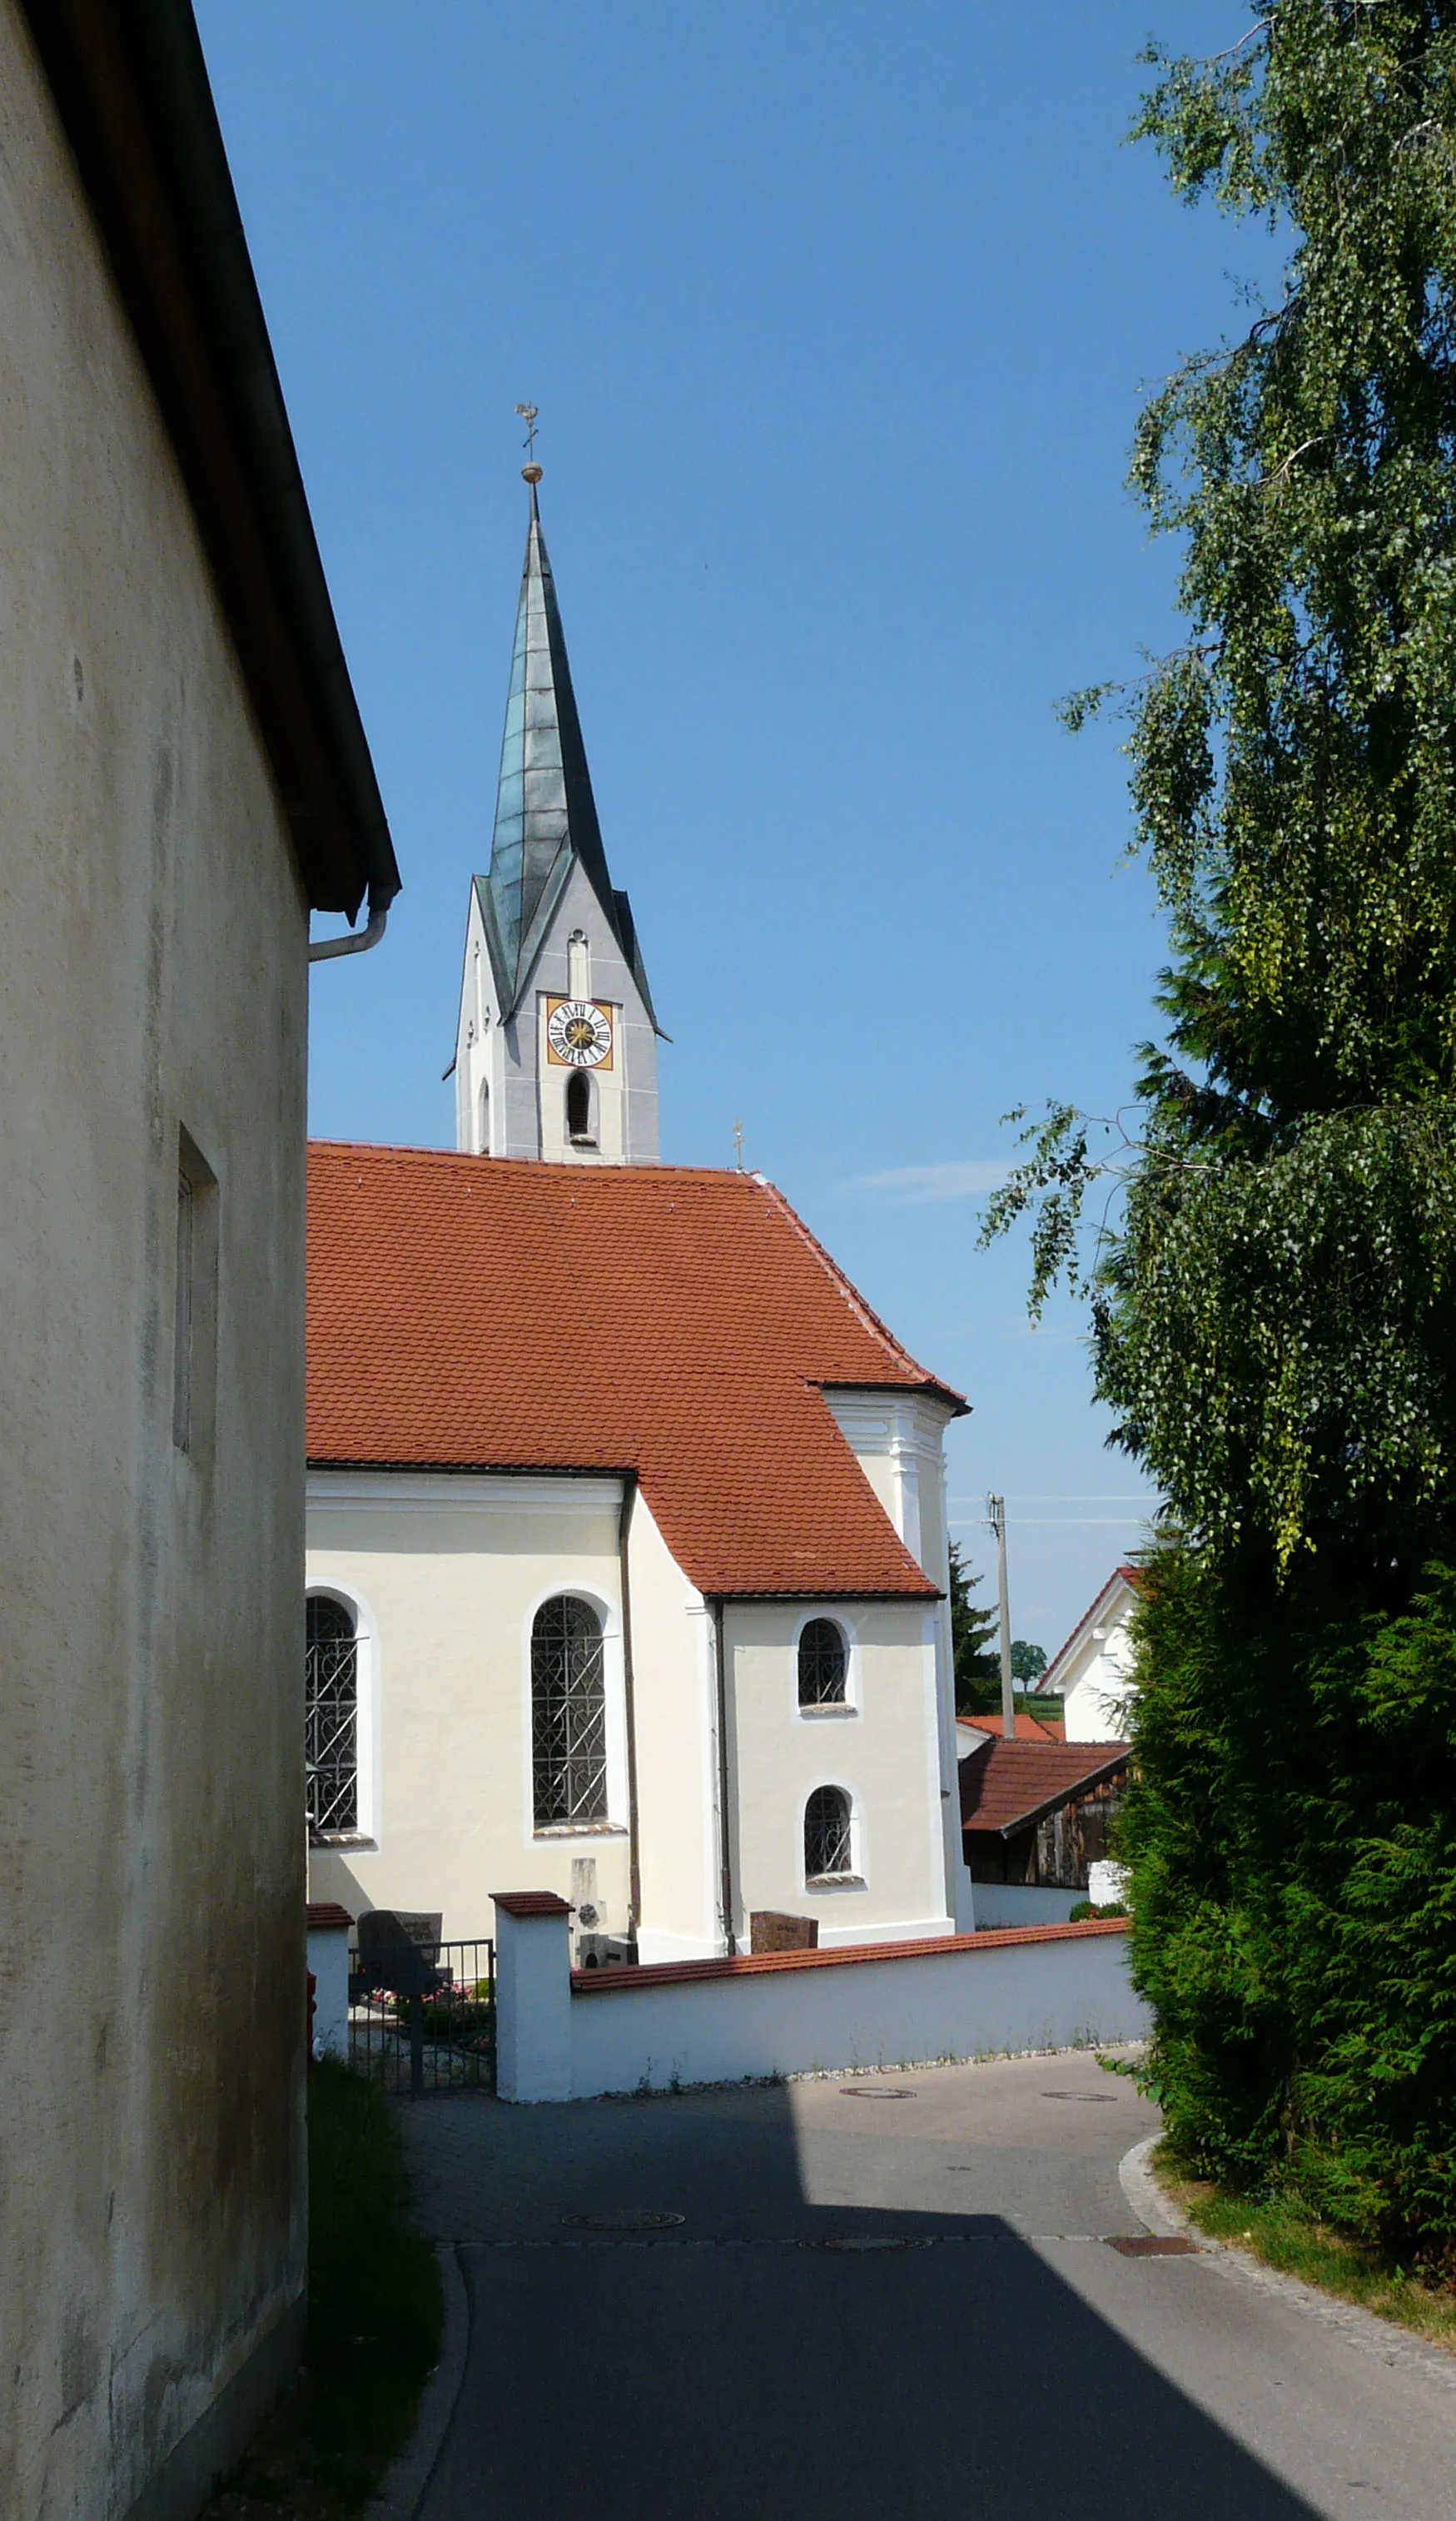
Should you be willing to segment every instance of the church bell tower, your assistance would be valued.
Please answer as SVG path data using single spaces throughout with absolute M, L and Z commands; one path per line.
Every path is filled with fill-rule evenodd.
M 656 1020 L 626 894 L 613 888 L 601 837 L 537 500 L 540 466 L 523 467 L 530 504 L 489 870 L 473 878 L 456 1048 L 457 1148 L 460 1153 L 587 1164 L 645 1164 L 659 1161 Z

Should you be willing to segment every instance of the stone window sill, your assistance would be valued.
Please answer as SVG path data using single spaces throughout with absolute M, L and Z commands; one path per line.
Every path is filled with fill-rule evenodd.
M 796 1712 L 801 1719 L 812 1721 L 828 1719 L 839 1719 L 857 1717 L 859 1710 L 852 1704 L 845 1701 L 805 1705 L 801 1703 Z
M 805 1891 L 820 1892 L 842 1890 L 859 1890 L 867 1887 L 866 1878 L 855 1875 L 837 1875 L 833 1876 L 807 1877 L 805 1884 Z
M 532 1835 L 535 1841 L 585 1838 L 625 1838 L 628 1834 L 625 1826 L 608 1821 L 554 1824 L 534 1828 Z

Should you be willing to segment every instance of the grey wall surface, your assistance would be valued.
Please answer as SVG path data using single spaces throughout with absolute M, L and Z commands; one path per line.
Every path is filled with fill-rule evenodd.
M 10 2521 L 112 2521 L 134 2506 L 194 2508 L 197 2465 L 172 2456 L 217 2405 L 247 2406 L 249 2373 L 278 2359 L 302 2284 L 302 1270 L 306 908 L 243 683 L 146 377 L 14 1 L 0 0 L 0 573 L 4 624 L 0 668 L 0 1419 L 7 1437 L 0 1503 L 0 1697 L 7 1768 L 0 1833 L 0 2508 Z M 172 1439 L 179 1152 L 189 1141 L 215 1176 L 199 1223 L 195 1375 L 189 1449 Z M 206 1361 L 210 1232 L 215 1236 L 215 1373 Z

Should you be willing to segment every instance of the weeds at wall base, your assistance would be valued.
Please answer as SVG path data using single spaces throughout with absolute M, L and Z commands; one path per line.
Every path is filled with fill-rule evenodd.
M 201 2521 L 355 2521 L 411 2431 L 422 2386 L 438 2356 L 442 2319 L 440 2284 L 433 2249 L 409 2224 L 407 2177 L 398 2124 L 384 2094 L 328 2059 L 314 2069 L 309 2087 L 310 2249 L 307 2361 L 298 2381 L 268 2417 L 243 2460 L 211 2501 Z
M 1375 2247 L 1339 2232 L 1294 2196 L 1242 2194 L 1189 2174 L 1165 2138 L 1152 2157 L 1159 2183 L 1201 2232 L 1217 2241 L 1244 2249 L 1266 2266 L 1389 2320 L 1456 2354 L 1456 2286 L 1428 2283 Z

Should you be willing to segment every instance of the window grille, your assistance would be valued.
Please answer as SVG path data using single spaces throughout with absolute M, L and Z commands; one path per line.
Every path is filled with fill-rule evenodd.
M 533 1796 L 536 1828 L 596 1822 L 607 1817 L 607 1774 L 603 1638 L 597 1614 L 586 1601 L 565 1594 L 548 1601 L 535 1615 L 531 1640 Z
M 798 1681 L 798 1704 L 803 1708 L 845 1704 L 848 1658 L 847 1643 L 838 1624 L 827 1618 L 814 1618 L 806 1624 L 799 1637 L 797 1656 Z
M 821 1786 L 810 1795 L 804 1812 L 804 1860 L 806 1881 L 847 1877 L 853 1873 L 850 1801 L 845 1791 L 834 1786 Z
M 310 1838 L 357 1828 L 357 1707 L 358 1638 L 354 1614 L 343 1604 L 326 1595 L 310 1595 L 306 1602 L 306 1811 Z

